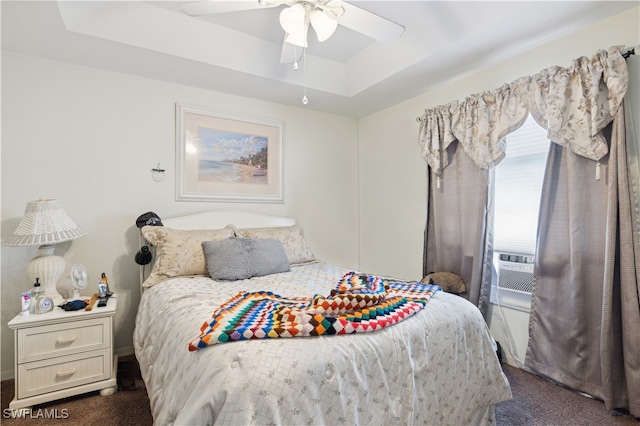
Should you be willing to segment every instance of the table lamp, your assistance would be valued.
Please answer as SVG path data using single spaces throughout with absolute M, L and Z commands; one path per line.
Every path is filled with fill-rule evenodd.
M 56 285 L 61 275 L 65 269 L 66 263 L 63 257 L 54 254 L 54 244 L 76 239 L 87 234 L 85 230 L 79 227 L 65 212 L 56 199 L 40 199 L 35 201 L 28 202 L 25 211 L 24 216 L 17 229 L 3 244 L 7 246 L 28 246 L 39 245 L 39 255 L 27 263 L 27 273 L 34 283 L 38 277 L 44 289 L 44 296 L 52 297 L 56 306 L 64 303 L 64 298 L 58 293 Z

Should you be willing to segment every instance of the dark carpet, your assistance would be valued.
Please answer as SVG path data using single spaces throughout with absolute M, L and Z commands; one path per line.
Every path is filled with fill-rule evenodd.
M 583 396 L 573 391 L 557 385 L 535 375 L 503 363 L 503 369 L 510 383 L 512 389 L 513 399 L 499 404 L 496 409 L 497 425 L 508 425 L 545 426 L 582 426 L 627 425 L 640 426 L 640 420 L 623 412 L 611 411 L 607 410 L 602 401 Z
M 119 391 L 109 396 L 101 396 L 98 392 L 67 398 L 33 407 L 27 418 L 17 419 L 11 418 L 8 405 L 14 395 L 14 381 L 10 380 L 1 382 L 2 424 L 14 426 L 27 425 L 33 426 L 54 424 L 106 426 L 115 425 L 136 425 L 141 426 L 153 424 L 148 397 L 134 356 L 122 357 L 119 362 L 118 381 Z M 527 372 L 507 365 L 503 365 L 504 371 L 510 382 L 514 398 L 510 401 L 498 404 L 496 412 L 498 426 L 568 426 L 625 425 L 640 426 L 640 420 L 621 412 L 612 412 L 606 409 L 601 401 L 585 397 Z

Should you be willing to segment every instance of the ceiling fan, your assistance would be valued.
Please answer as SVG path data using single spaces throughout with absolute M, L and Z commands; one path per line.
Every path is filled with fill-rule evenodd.
M 401 25 L 356 6 L 341 0 L 239 0 L 233 1 L 205 0 L 180 4 L 180 9 L 185 13 L 191 16 L 199 16 L 285 6 L 280 14 L 280 23 L 285 32 L 285 41 L 281 58 L 281 62 L 285 63 L 290 62 L 292 47 L 297 46 L 307 48 L 307 36 L 309 27 L 313 28 L 319 41 L 325 41 L 333 34 L 338 24 L 379 41 L 388 42 L 396 39 L 401 36 L 405 28 Z M 300 57 L 293 57 L 296 62 Z

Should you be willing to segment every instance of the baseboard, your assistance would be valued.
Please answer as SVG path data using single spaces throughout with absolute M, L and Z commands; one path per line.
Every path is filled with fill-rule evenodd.
M 133 346 L 128 346 L 130 347 L 116 348 L 114 353 L 120 357 L 122 357 L 132 355 L 134 355 L 135 351 Z
M 15 378 L 15 373 L 14 369 L 9 369 L 11 370 L 3 370 L 0 374 L 0 379 L 1 381 L 10 380 Z
M 503 350 L 503 364 L 506 364 L 510 366 L 532 374 L 539 375 L 536 372 L 521 364 L 515 360 L 515 359 L 508 350 L 504 350 L 504 347 Z
M 517 368 L 521 368 L 521 364 L 517 362 L 508 349 L 506 350 L 505 351 L 503 346 L 503 359 L 504 363 Z

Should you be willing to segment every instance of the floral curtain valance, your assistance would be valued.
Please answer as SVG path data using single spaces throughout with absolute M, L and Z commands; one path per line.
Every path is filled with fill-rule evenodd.
M 628 86 L 628 72 L 626 62 L 621 53 L 622 47 L 617 46 L 605 51 L 598 51 L 592 58 L 582 57 L 574 60 L 569 68 L 554 66 L 532 76 L 522 77 L 495 90 L 473 95 L 460 102 L 456 101 L 427 110 L 420 119 L 419 140 L 423 156 L 434 173 L 439 175 L 448 164 L 446 150 L 453 140 L 458 140 L 464 150 L 480 168 L 488 169 L 496 165 L 504 158 L 505 150 L 504 136 L 520 127 L 530 113 L 539 125 L 548 130 L 548 138 L 555 143 L 569 148 L 577 154 L 597 161 L 607 154 L 609 148 L 600 132 L 612 120 L 622 101 Z

